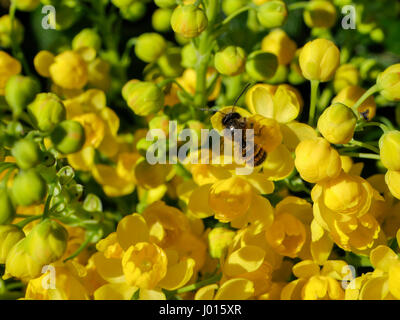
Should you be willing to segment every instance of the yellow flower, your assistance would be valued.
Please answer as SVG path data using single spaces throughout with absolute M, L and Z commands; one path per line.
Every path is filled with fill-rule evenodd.
M 341 103 L 345 105 L 350 108 L 351 108 L 366 91 L 362 88 L 357 86 L 347 86 L 338 93 L 336 97 L 333 98 L 332 103 L 333 104 L 337 103 Z M 375 117 L 376 111 L 376 104 L 373 96 L 371 96 L 358 107 L 358 112 L 362 115 L 364 119 L 370 120 Z
M 399 87 L 400 89 L 400 73 L 399 75 L 400 68 L 400 64 L 396 64 L 389 67 L 377 77 L 377 84 L 380 90 L 382 95 L 387 99 L 391 101 L 396 101 L 400 100 Z
M 219 288 L 217 284 L 212 284 L 199 289 L 196 293 L 194 299 L 197 300 L 246 300 L 254 295 L 254 287 L 253 282 L 247 279 L 239 278 L 235 278 L 227 281 L 223 283 Z
M 257 84 L 249 89 L 246 95 L 246 103 L 252 113 L 261 115 L 268 118 L 272 118 L 276 120 L 280 123 L 288 123 L 297 118 L 303 106 L 303 101 L 301 96 L 297 89 L 285 84 L 277 86 L 273 86 L 265 84 Z
M 167 272 L 167 266 L 168 262 L 166 254 L 161 248 L 154 244 L 142 242 L 140 242 L 135 245 L 128 248 L 124 254 L 122 260 L 122 265 L 124 274 L 129 285 L 135 286 L 146 289 L 152 289 L 156 287 L 160 280 L 164 278 Z
M 340 63 L 340 54 L 339 50 L 331 40 L 317 39 L 309 42 L 302 48 L 299 59 L 301 69 L 304 77 L 309 80 L 315 80 L 323 82 L 331 81 Z
M 183 86 L 183 88 L 187 91 L 192 94 L 195 94 L 196 90 L 197 80 L 196 72 L 194 69 L 188 68 L 183 73 L 181 77 L 177 79 L 178 83 Z M 216 99 L 219 95 L 221 88 L 221 78 L 218 78 L 215 86 L 213 91 L 211 93 L 208 98 L 209 101 L 212 101 Z M 211 82 L 217 72 L 215 69 L 210 67 L 211 68 L 208 68 L 206 77 L 207 81 L 207 86 L 211 85 Z
M 86 269 L 81 265 L 76 262 L 68 261 L 66 264 L 58 263 L 51 265 L 49 271 L 37 278 L 29 281 L 25 295 L 25 299 L 42 300 L 89 300 L 89 294 L 82 281 L 84 276 L 86 276 Z M 55 268 L 53 272 L 51 268 Z
M 281 255 L 288 256 L 292 258 L 296 257 L 302 249 L 304 244 L 306 240 L 306 230 L 304 226 L 301 221 L 294 216 L 290 214 L 285 213 L 281 213 L 275 217 L 274 221 L 270 227 L 266 231 L 266 238 L 268 242 L 274 250 Z
M 24 232 L 17 227 L 12 225 L 0 225 L 0 264 L 4 264 L 6 260 L 9 253 L 15 244 L 17 244 L 20 240 L 24 238 L 25 236 Z
M 49 70 L 52 80 L 58 85 L 63 88 L 68 89 L 81 89 L 87 84 L 88 78 L 88 72 L 86 63 L 79 54 L 73 51 L 66 51 L 55 57 L 54 63 L 50 66 Z
M 395 171 L 400 171 L 400 131 L 391 131 L 384 133 L 381 137 L 379 141 L 380 154 L 380 158 L 383 164 L 388 170 Z
M 286 65 L 290 63 L 294 57 L 297 49 L 297 45 L 286 33 L 286 32 L 281 29 L 275 29 L 270 32 L 267 36 L 262 39 L 261 48 L 263 51 L 272 53 L 276 55 L 278 59 L 279 65 Z
M 13 41 L 14 41 L 19 44 L 23 41 L 24 35 L 24 27 L 22 23 L 16 18 L 14 16 L 14 33 L 12 36 L 11 32 L 12 26 L 11 22 L 11 18 L 9 14 L 7 14 L 0 17 L 0 46 L 4 48 L 8 48 L 12 47 L 12 45 Z
M 336 93 L 340 92 L 343 89 L 350 86 L 356 86 L 359 84 L 360 78 L 360 74 L 358 70 L 354 65 L 350 64 L 342 64 L 337 70 L 334 79 L 334 89 Z
M 235 234 L 235 232 L 225 228 L 220 227 L 216 228 L 212 228 L 208 234 L 208 239 L 209 249 L 211 257 L 216 258 L 220 258 L 223 254 L 232 241 Z
M 217 182 L 211 187 L 209 195 L 209 206 L 214 211 L 216 220 L 217 219 L 224 222 L 229 222 L 246 213 L 250 206 L 252 197 L 254 191 L 250 183 L 245 180 L 238 177 L 234 177 Z
M 296 154 L 295 165 L 301 176 L 305 180 L 311 183 L 316 183 L 328 179 L 336 178 L 341 173 L 341 161 L 338 152 L 333 148 L 330 145 L 324 138 L 318 138 L 313 140 L 305 140 L 299 143 L 295 152 Z
M 342 104 L 335 104 L 325 109 L 319 118 L 318 123 L 318 128 L 321 133 L 326 140 L 333 144 L 345 144 L 351 141 L 353 137 L 356 125 L 357 119 L 351 109 Z
M 4 95 L 5 93 L 5 87 L 8 80 L 10 78 L 14 75 L 16 75 L 20 73 L 22 69 L 21 63 L 17 60 L 4 51 L 0 51 L 0 95 Z

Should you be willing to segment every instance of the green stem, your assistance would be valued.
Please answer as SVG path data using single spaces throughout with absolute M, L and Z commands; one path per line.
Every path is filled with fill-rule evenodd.
M 196 290 L 207 285 L 216 283 L 217 282 L 221 279 L 222 275 L 223 274 L 217 274 L 209 278 L 204 280 L 181 288 L 176 291 L 177 295 L 178 294 L 184 293 Z
M 309 4 L 311 2 L 304 1 L 303 2 L 299 2 L 288 5 L 288 10 L 290 11 L 300 9 L 306 8 Z
M 233 13 L 227 17 L 222 21 L 222 25 L 226 25 L 227 24 L 233 19 L 242 13 L 245 12 L 254 8 L 254 7 L 250 5 L 248 6 L 244 6 L 246 7 L 241 8 Z
M 81 245 L 74 253 L 64 260 L 63 261 L 64 263 L 78 256 L 89 244 L 93 238 L 94 234 L 87 236 L 85 240 Z
M 49 218 L 50 214 L 50 204 L 52 196 L 52 194 L 48 194 L 48 197 L 47 197 L 45 205 L 44 210 L 42 217 L 42 220 L 46 220 L 45 219 Z
M 37 216 L 32 216 L 21 221 L 15 224 L 17 226 L 22 229 L 27 225 L 32 222 L 36 220 L 40 219 L 44 216 L 42 215 L 35 215 Z
M 363 122 L 362 124 L 361 122 L 360 128 L 371 126 L 376 126 L 378 127 L 385 133 L 391 130 L 390 129 L 390 128 L 384 124 L 377 122 Z
M 167 79 L 163 80 L 157 84 L 161 89 L 169 84 L 173 83 L 177 85 L 183 92 L 187 97 L 191 99 L 193 98 L 191 94 L 185 90 L 185 88 L 175 79 Z
M 380 160 L 380 156 L 376 154 L 362 153 L 358 153 L 342 152 L 344 153 L 339 153 L 342 155 L 352 157 L 368 159 Z
M 373 86 L 363 94 L 360 98 L 352 107 L 353 112 L 359 117 L 358 109 L 360 105 L 364 102 L 371 96 L 380 90 L 377 84 L 376 84 Z
M 311 126 L 315 125 L 314 124 L 316 108 L 318 96 L 318 92 L 319 82 L 318 80 L 311 80 L 311 97 L 309 115 L 309 119 L 308 124 Z
M 367 149 L 378 154 L 380 153 L 379 148 L 376 147 L 364 142 L 354 140 L 350 141 L 350 143 L 351 146 L 356 146 Z

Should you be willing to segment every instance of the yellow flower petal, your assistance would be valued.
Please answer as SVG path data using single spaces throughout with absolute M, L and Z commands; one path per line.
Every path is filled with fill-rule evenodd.
M 182 287 L 190 280 L 193 275 L 195 264 L 195 259 L 188 258 L 181 261 L 176 264 L 169 267 L 168 268 L 166 276 L 159 282 L 159 286 L 165 289 L 170 290 L 175 290 Z
M 215 300 L 245 300 L 251 297 L 254 293 L 254 286 L 251 281 L 246 279 L 237 278 L 233 279 L 227 281 L 222 284 L 215 296 Z
M 147 224 L 145 220 L 141 215 L 137 214 L 132 214 L 134 215 L 129 215 L 123 218 L 118 224 L 117 229 L 117 233 L 118 241 L 122 248 L 126 250 L 132 245 L 134 245 L 139 242 L 147 242 L 149 238 L 149 230 Z

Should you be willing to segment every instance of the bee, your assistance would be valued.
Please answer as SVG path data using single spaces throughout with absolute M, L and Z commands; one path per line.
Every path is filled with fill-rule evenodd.
M 259 133 L 252 136 L 253 142 L 249 146 L 247 143 L 247 130 L 254 130 L 254 123 L 248 118 L 243 116 L 239 113 L 234 110 L 235 107 L 233 105 L 231 112 L 227 113 L 223 113 L 222 124 L 223 127 L 229 131 L 224 138 L 228 138 L 233 142 L 241 145 L 242 153 L 242 158 L 245 159 L 246 163 L 255 166 L 259 166 L 266 160 L 267 156 L 267 152 L 259 145 L 254 142 L 254 137 L 259 135 Z M 241 130 L 242 132 L 240 141 L 235 141 L 235 136 L 234 134 L 235 130 Z M 248 84 L 240 95 L 236 100 L 234 104 L 235 105 L 241 96 L 242 96 L 249 86 Z

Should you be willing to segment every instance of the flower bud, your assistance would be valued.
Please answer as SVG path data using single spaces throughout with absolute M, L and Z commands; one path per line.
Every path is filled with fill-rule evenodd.
M 31 231 L 26 238 L 27 246 L 27 250 L 38 263 L 47 264 L 54 262 L 62 257 L 66 249 L 68 237 L 68 233 L 64 227 L 58 223 L 50 219 L 46 219 L 35 226 Z
M 15 244 L 25 237 L 25 235 L 22 230 L 21 230 L 17 227 L 13 225 L 0 225 L 0 264 L 4 264 L 6 261 L 8 255 L 11 250 Z
M 396 64 L 389 67 L 377 77 L 377 84 L 380 90 L 382 95 L 388 100 L 393 101 L 400 101 L 400 64 Z
M 72 48 L 75 50 L 85 47 L 88 47 L 93 48 L 97 51 L 99 51 L 101 47 L 101 38 L 95 30 L 88 28 L 81 30 L 73 39 L 72 42 Z
M 299 61 L 302 72 L 305 78 L 309 80 L 317 80 L 323 82 L 331 81 L 340 63 L 340 54 L 339 50 L 332 41 L 324 39 L 317 39 L 307 43 L 302 49 L 300 54 Z
M 15 159 L 17 164 L 21 169 L 26 170 L 36 166 L 42 161 L 42 153 L 38 145 L 34 141 L 26 139 L 18 140 L 14 145 L 12 149 L 12 154 Z
M 336 21 L 336 9 L 334 5 L 330 1 L 320 0 L 315 0 L 309 2 L 303 13 L 304 20 L 306 24 L 309 28 L 332 28 Z
M 224 253 L 224 252 L 228 247 L 232 241 L 235 235 L 235 232 L 225 228 L 219 227 L 211 230 L 208 235 L 208 240 L 210 255 L 213 258 L 220 258 Z
M 0 94 L 2 97 L 5 93 L 5 88 L 6 84 L 10 77 L 12 77 L 12 76 L 20 73 L 22 68 L 21 63 L 16 59 L 4 51 L 0 51 L 0 67 L 3 71 L 0 75 Z
M 341 160 L 337 151 L 333 148 L 330 145 L 324 138 L 318 138 L 317 139 L 300 141 L 295 151 L 296 156 L 295 163 L 296 168 L 299 172 L 301 177 L 306 181 L 312 183 L 317 183 L 326 179 L 337 177 L 341 171 Z
M 172 14 L 173 10 L 166 8 L 164 9 L 160 8 L 155 11 L 152 16 L 152 25 L 155 30 L 159 32 L 166 32 L 170 31 L 171 27 L 170 21 L 171 21 Z
M 381 160 L 383 164 L 387 169 L 395 171 L 400 171 L 400 131 L 390 131 L 383 134 L 379 141 L 380 155 Z
M 182 57 L 182 61 L 181 63 L 183 67 L 188 68 L 194 68 L 197 62 L 197 52 L 195 46 L 191 43 L 189 43 L 182 48 L 182 53 L 181 51 Z
M 203 10 L 199 8 L 194 5 L 186 5 L 175 8 L 171 18 L 171 25 L 174 32 L 186 38 L 192 38 L 196 37 L 202 33 L 206 29 L 208 25 L 208 20 L 206 15 Z
M 28 106 L 28 112 L 32 119 L 34 124 L 39 130 L 47 132 L 53 130 L 55 126 L 66 118 L 66 110 L 62 102 L 58 97 L 58 96 L 52 93 L 41 93 L 36 96 L 34 101 Z
M 17 9 L 21 11 L 32 11 L 36 9 L 40 3 L 40 0 L 13 0 Z
M 38 82 L 29 77 L 24 76 L 20 75 L 13 75 L 7 82 L 5 89 L 5 98 L 8 104 L 12 110 L 15 117 L 18 117 L 28 104 L 32 102 L 35 97 L 40 91 L 40 86 Z
M 13 37 L 14 39 L 11 38 L 11 20 L 9 15 L 8 14 L 1 17 L 0 18 L 0 47 L 6 48 L 10 48 L 12 45 L 12 41 L 14 41 L 19 44 L 23 41 L 24 35 L 24 28 L 20 21 L 18 19 L 14 18 L 14 32 Z
M 337 70 L 334 79 L 334 83 L 333 81 L 335 92 L 337 93 L 343 89 L 350 86 L 357 86 L 360 80 L 360 74 L 358 70 L 354 65 L 350 64 L 345 64 L 340 66 Z
M 51 77 L 55 84 L 65 89 L 81 89 L 87 84 L 88 78 L 88 71 L 86 63 L 80 55 L 74 51 L 64 51 L 64 52 L 55 57 L 54 63 L 51 65 L 49 70 Z
M 170 8 L 176 6 L 177 2 L 176 0 L 154 0 L 155 3 L 158 7 L 163 8 Z
M 43 199 L 46 193 L 46 184 L 42 177 L 33 169 L 29 169 L 28 171 L 23 171 L 18 174 L 14 179 L 12 189 L 12 194 L 13 198 L 17 204 L 23 206 L 27 206 L 38 203 Z
M 245 51 L 240 47 L 233 46 L 229 46 L 215 54 L 215 67 L 219 73 L 229 76 L 235 76 L 243 73 L 245 69 L 246 55 Z
M 140 82 L 133 86 L 127 100 L 128 105 L 137 115 L 144 116 L 158 112 L 163 106 L 164 100 L 164 96 L 162 91 L 156 84 L 149 82 Z
M 167 46 L 165 39 L 160 35 L 156 33 L 143 33 L 137 40 L 135 47 L 135 53 L 138 58 L 148 63 L 156 61 L 157 59 L 165 53 Z
M 157 63 L 160 68 L 163 75 L 168 78 L 177 78 L 183 73 L 184 69 L 181 64 L 182 57 L 180 48 L 176 47 L 173 48 L 171 48 L 167 49 L 166 53 L 158 59 Z
M 7 224 L 11 223 L 15 216 L 16 212 L 11 200 L 6 189 L 7 188 L 0 188 L 0 193 L 1 191 L 0 198 L 0 225 Z
M 85 132 L 83 126 L 79 122 L 71 120 L 65 120 L 57 125 L 51 134 L 51 140 L 56 150 L 64 154 L 71 154 L 79 151 L 83 146 L 85 142 Z
M 277 56 L 279 64 L 282 65 L 287 65 L 292 61 L 295 56 L 297 48 L 297 44 L 291 39 L 289 37 L 286 32 L 280 29 L 277 29 L 270 32 L 267 36 L 263 38 L 261 45 L 262 51 L 273 53 Z
M 285 23 L 288 16 L 288 11 L 286 5 L 283 1 L 273 0 L 267 2 L 263 4 L 257 8 L 257 16 L 260 24 L 267 28 L 272 28 L 281 27 Z
M 255 51 L 250 54 L 247 59 L 246 66 L 246 71 L 250 77 L 258 81 L 263 81 L 268 79 L 274 76 L 276 72 L 278 65 L 278 59 L 274 54 L 261 51 Z
M 121 8 L 126 7 L 133 3 L 136 0 L 111 0 L 111 1 L 116 7 Z
M 350 108 L 342 104 L 335 104 L 325 109 L 318 121 L 318 128 L 321 133 L 326 140 L 333 144 L 345 144 L 349 142 L 353 137 L 356 124 L 357 120 L 355 115 Z
M 145 3 L 138 1 L 134 2 L 128 6 L 124 7 L 121 8 L 121 14 L 124 19 L 134 22 L 142 18 L 146 13 L 146 7 Z

